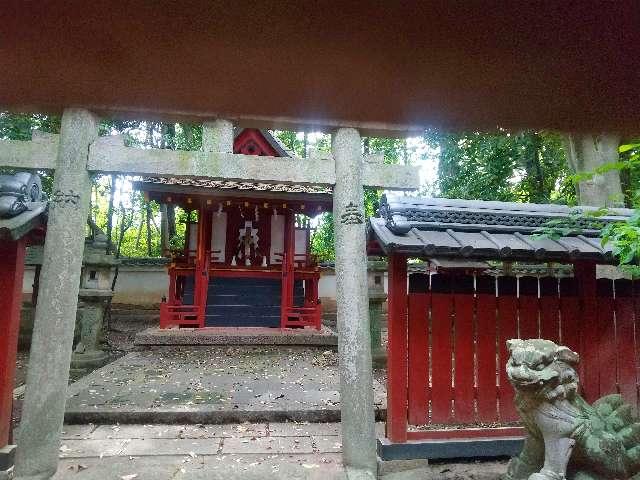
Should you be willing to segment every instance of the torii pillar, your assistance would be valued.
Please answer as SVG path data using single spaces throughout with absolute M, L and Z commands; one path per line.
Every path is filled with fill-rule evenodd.
M 78 299 L 79 285 L 85 238 L 85 227 L 89 211 L 91 182 L 87 166 L 89 148 L 98 135 L 98 121 L 90 112 L 80 109 L 66 109 L 62 117 L 60 139 L 55 168 L 53 194 L 50 202 L 38 301 L 36 308 L 22 420 L 19 431 L 15 467 L 15 480 L 45 480 L 53 476 L 57 470 L 59 451 L 59 440 L 63 424 Z
M 336 263 L 336 288 L 341 407 L 341 422 L 343 443 L 343 459 L 349 478 L 360 479 L 376 478 L 377 468 L 376 445 L 368 300 L 365 217 L 363 204 L 362 147 L 360 133 L 352 128 L 340 128 L 332 136 L 332 151 L 335 162 L 336 179 L 333 198 Z

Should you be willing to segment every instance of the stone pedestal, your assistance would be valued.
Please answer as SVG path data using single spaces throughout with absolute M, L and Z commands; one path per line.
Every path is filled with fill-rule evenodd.
M 108 302 L 112 296 L 112 292 L 108 290 L 81 289 L 79 293 L 79 298 L 82 303 L 82 308 L 80 313 L 77 326 L 78 332 L 78 340 L 71 358 L 71 370 L 81 370 L 94 369 L 104 365 L 108 358 L 108 353 L 101 349 L 104 314 Z

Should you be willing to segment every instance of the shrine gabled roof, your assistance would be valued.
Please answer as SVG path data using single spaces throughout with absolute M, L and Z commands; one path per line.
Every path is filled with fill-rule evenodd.
M 258 129 L 258 130 L 269 144 L 276 152 L 278 156 L 283 157 L 293 157 L 292 153 L 278 138 L 273 135 L 266 129 Z M 246 129 L 242 128 L 234 128 L 234 140 L 238 138 Z
M 559 205 L 546 205 L 391 196 L 382 199 L 378 217 L 370 219 L 370 232 L 386 254 L 394 252 L 422 258 L 465 258 L 482 260 L 537 261 L 571 262 L 578 260 L 591 260 L 600 263 L 615 263 L 609 246 L 602 246 L 598 236 L 603 224 L 626 220 L 634 211 L 627 209 L 610 209 L 605 216 L 591 217 L 587 214 L 596 210 L 592 207 L 570 207 Z M 558 220 L 572 226 L 572 231 L 558 238 L 540 235 L 541 229 Z

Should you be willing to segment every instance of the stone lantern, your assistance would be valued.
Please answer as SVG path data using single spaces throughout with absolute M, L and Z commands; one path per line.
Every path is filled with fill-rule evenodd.
M 76 322 L 75 345 L 71 361 L 71 370 L 78 370 L 93 369 L 103 365 L 108 360 L 108 353 L 100 348 L 103 341 L 103 323 L 106 309 L 113 295 L 111 288 L 116 265 L 118 261 L 114 256 L 106 253 L 107 239 L 103 232 L 92 222 L 90 222 L 91 235 L 86 239 L 80 284 L 78 312 Z
M 386 364 L 386 353 L 382 347 L 381 334 L 381 326 L 383 314 L 383 305 L 387 298 L 384 288 L 385 273 L 387 270 L 387 263 L 384 261 L 378 261 L 368 260 L 368 283 L 369 305 L 370 329 L 371 336 L 372 358 L 374 368 L 383 368 Z

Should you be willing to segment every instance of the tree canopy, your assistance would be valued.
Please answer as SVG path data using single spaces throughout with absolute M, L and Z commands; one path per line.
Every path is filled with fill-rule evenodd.
M 514 133 L 504 130 L 491 133 L 450 133 L 428 130 L 424 137 L 427 143 L 438 150 L 439 161 L 437 187 L 440 196 L 452 198 L 540 203 L 575 203 L 576 199 L 575 189 L 571 179 L 571 172 L 567 164 L 561 137 L 553 133 L 534 131 L 526 131 Z

